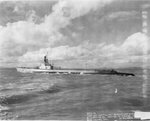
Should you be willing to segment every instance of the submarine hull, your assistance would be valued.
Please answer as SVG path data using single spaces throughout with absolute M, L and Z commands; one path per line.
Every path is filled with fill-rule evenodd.
M 52 69 L 54 70 L 48 69 L 36 69 L 32 68 L 18 67 L 17 70 L 18 72 L 25 73 L 42 73 L 57 74 L 81 74 L 79 75 L 86 74 L 96 74 L 109 75 L 113 75 L 128 76 L 135 76 L 134 74 L 130 73 L 125 73 L 119 72 L 112 70 L 108 70 L 92 69 Z
M 50 73 L 55 74 L 53 73 L 58 74 L 98 74 L 99 72 L 95 70 L 80 70 L 66 69 L 62 69 L 60 70 L 56 69 L 50 70 L 52 69 L 39 69 L 25 68 L 17 68 L 17 71 L 24 73 Z

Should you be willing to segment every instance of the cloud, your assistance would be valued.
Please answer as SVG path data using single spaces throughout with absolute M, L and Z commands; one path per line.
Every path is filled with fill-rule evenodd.
M 123 49 L 128 52 L 128 55 L 143 55 L 146 50 L 148 53 L 149 46 L 148 37 L 141 33 L 136 33 L 131 36 L 127 38 L 127 40 L 123 43 L 122 48 Z
M 24 0 L 18 1 L 14 0 L 13 2 L 13 0 L 9 1 L 5 0 L 0 2 L 0 25 L 6 26 L 7 22 L 12 23 L 20 21 L 26 21 L 31 13 L 34 13 L 31 11 L 34 11 L 35 12 L 37 17 L 42 18 L 46 15 L 49 15 L 52 11 L 52 6 L 58 1 L 49 0 L 51 1 L 32 1 L 34 0 L 28 1 Z M 39 23 L 42 21 L 37 21 L 37 23 Z
M 78 65 L 80 68 L 82 64 L 87 62 L 92 67 L 96 66 L 101 67 L 122 66 L 127 64 L 130 62 L 139 63 L 137 62 L 142 62 L 142 58 L 145 53 L 149 51 L 147 39 L 144 34 L 140 33 L 136 33 L 129 36 L 126 40 L 122 39 L 118 40 L 124 43 L 117 44 L 109 42 L 107 44 L 106 39 L 108 39 L 107 41 L 115 41 L 113 40 L 109 40 L 111 37 L 111 31 L 108 31 L 112 26 L 109 24 L 103 26 L 103 27 L 99 28 L 101 32 L 105 37 L 104 41 L 102 36 L 95 44 L 92 40 L 83 39 L 80 35 L 84 36 L 93 32 L 88 22 L 87 24 L 89 28 L 84 27 L 86 34 L 84 35 L 80 34 L 77 30 L 76 32 L 73 31 L 69 33 L 75 38 L 80 38 L 80 43 L 76 44 L 69 45 L 70 41 L 73 41 L 61 32 L 61 30 L 69 26 L 73 26 L 73 20 L 80 18 L 85 16 L 92 11 L 99 10 L 104 6 L 113 0 L 62 0 L 54 4 L 50 13 L 41 18 L 37 14 L 37 12 L 33 9 L 26 11 L 26 20 L 18 21 L 13 23 L 9 23 L 5 26 L 0 26 L 0 59 L 8 61 L 10 60 L 18 60 L 22 66 L 25 66 L 25 63 L 38 64 L 43 61 L 43 57 L 48 51 L 48 55 L 49 59 L 56 60 L 60 61 L 63 66 L 63 63 L 69 64 L 65 61 L 72 63 L 72 67 Z M 137 14 L 134 10 L 132 13 L 120 11 L 122 12 L 113 13 L 108 17 L 113 20 L 119 18 L 124 19 Z M 98 34 L 97 29 L 93 30 Z M 93 25 L 98 26 L 94 23 L 90 23 Z M 16 7 L 16 12 L 20 12 L 17 9 Z M 89 19 L 85 17 L 84 22 L 86 22 L 85 19 Z M 113 35 L 118 37 L 120 35 Z M 41 21 L 38 24 L 37 21 Z M 82 28 L 81 31 L 85 31 Z
M 1 52 L 3 55 L 4 56 L 20 56 L 27 52 L 27 51 L 31 51 L 39 49 L 45 47 L 53 45 L 54 41 L 56 41 L 61 38 L 62 38 L 62 35 L 60 33 L 53 31 L 46 31 L 39 25 L 37 25 L 31 22 L 21 21 L 19 21 L 19 22 L 11 24 L 8 24 L 7 27 L 1 27 L 0 37 L 1 41 Z
M 144 49 L 146 45 L 147 47 L 147 37 L 143 34 L 139 32 L 140 33 L 136 33 L 128 37 L 121 45 L 117 46 L 114 44 L 107 44 L 103 43 L 95 44 L 85 42 L 81 44 L 78 46 L 71 47 L 69 46 L 62 46 L 51 48 L 42 49 L 38 51 L 33 52 L 29 52 L 27 53 L 23 56 L 19 58 L 19 61 L 22 62 L 26 62 L 29 60 L 30 60 L 37 62 L 41 62 L 43 60 L 43 56 L 48 52 L 48 58 L 54 60 L 60 60 L 62 63 L 61 62 L 62 66 L 67 59 L 69 63 L 70 60 L 74 61 L 75 60 L 76 60 L 80 66 L 86 63 L 90 64 L 93 68 L 95 65 L 101 67 L 109 67 L 126 66 L 135 63 L 142 63 L 143 57 L 145 56 L 144 53 Z
M 105 17 L 106 20 L 119 20 L 117 21 L 121 20 L 119 21 L 124 20 L 135 19 L 139 19 L 140 17 L 139 12 L 135 11 L 119 11 L 111 13 L 106 16 Z
M 33 10 L 29 10 L 26 14 L 26 20 L 30 22 L 32 22 L 38 24 L 43 22 L 43 18 L 41 18 L 35 13 L 37 12 Z
M 43 18 L 43 22 L 38 24 L 33 22 L 36 22 L 32 19 L 37 17 L 35 11 L 32 10 L 30 13 L 27 21 L 24 21 L 24 20 L 12 23 L 7 23 L 7 25 L 5 26 L 0 26 L 0 58 L 2 58 L 7 57 L 5 58 L 14 57 L 18 57 L 23 56 L 28 53 L 46 48 L 50 48 L 54 46 L 54 45 L 61 46 L 57 48 L 62 48 L 61 45 L 57 45 L 58 41 L 63 41 L 66 37 L 59 31 L 61 28 L 65 28 L 67 25 L 71 24 L 71 20 L 78 17 L 82 16 L 86 14 L 92 10 L 95 10 L 99 8 L 104 6 L 106 4 L 111 2 L 113 0 L 93 0 L 95 1 L 87 0 L 81 0 L 83 1 L 77 0 L 61 0 L 53 6 L 52 12 L 48 15 L 47 15 Z M 80 53 L 76 49 L 75 53 Z M 67 48 L 67 44 L 66 46 L 63 48 Z M 73 50 L 72 50 L 74 53 L 74 48 Z M 16 11 L 17 9 L 14 8 Z

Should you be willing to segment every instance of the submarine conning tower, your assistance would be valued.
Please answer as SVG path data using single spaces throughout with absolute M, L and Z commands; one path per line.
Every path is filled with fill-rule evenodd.
M 44 59 L 44 64 L 45 66 L 49 66 L 51 64 L 49 64 L 47 56 L 45 54 Z
M 47 55 L 45 55 L 44 58 L 44 63 L 45 67 L 49 66 L 51 70 L 52 69 L 54 68 L 52 64 L 50 64 L 48 60 Z

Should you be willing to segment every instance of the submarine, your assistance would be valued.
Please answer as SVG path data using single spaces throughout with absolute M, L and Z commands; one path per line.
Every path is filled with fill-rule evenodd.
M 44 63 L 39 66 L 35 67 L 18 67 L 16 68 L 18 72 L 25 73 L 41 73 L 56 74 L 81 74 L 79 75 L 86 74 L 95 74 L 108 75 L 112 75 L 127 76 L 136 76 L 132 73 L 129 73 L 119 72 L 113 69 L 89 69 L 75 68 L 77 69 L 71 68 L 65 68 L 57 67 L 50 63 L 49 62 L 48 57 L 47 59 L 47 55 L 45 55 L 43 61 L 44 59 Z

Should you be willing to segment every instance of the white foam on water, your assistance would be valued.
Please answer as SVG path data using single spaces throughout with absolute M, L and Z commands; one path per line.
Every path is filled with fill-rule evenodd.
M 117 87 L 116 89 L 115 87 L 115 93 L 119 92 L 118 91 Z
M 55 83 L 48 83 L 44 82 L 46 83 L 42 82 L 44 83 L 40 82 L 42 83 L 36 83 L 26 84 L 21 86 L 20 89 L 25 92 L 30 92 L 31 91 L 33 92 L 36 91 L 34 92 L 39 91 L 46 90 L 55 85 L 53 84 Z
M 140 118 L 142 120 L 148 120 L 149 119 L 150 121 L 150 112 L 147 112 L 135 111 L 134 116 L 136 118 Z
M 0 105 L 0 112 L 9 110 L 9 107 Z

